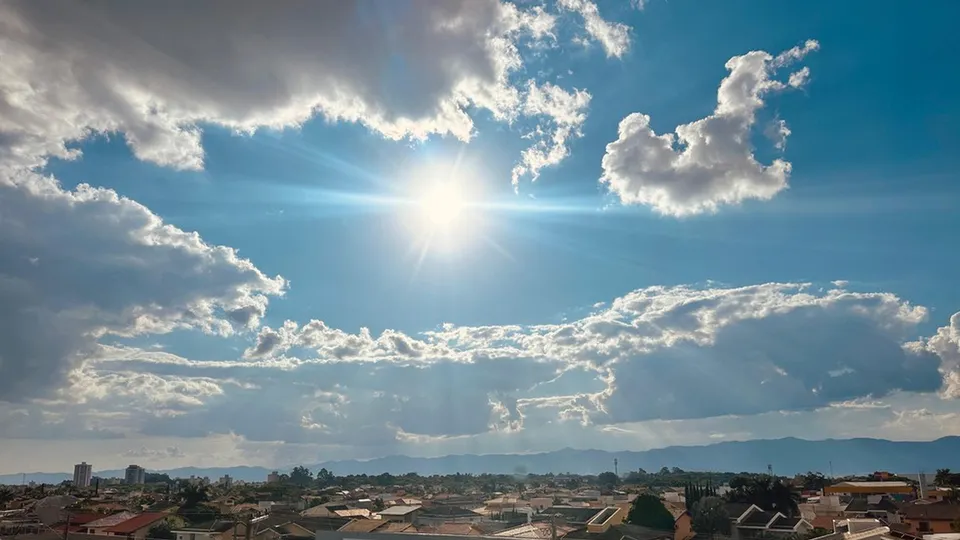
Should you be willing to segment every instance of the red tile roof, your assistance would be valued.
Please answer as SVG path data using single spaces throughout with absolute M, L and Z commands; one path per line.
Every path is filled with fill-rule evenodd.
M 167 513 L 155 512 L 153 513 L 143 513 L 106 529 L 106 532 L 110 532 L 118 534 L 130 534 L 145 527 L 149 526 L 156 522 L 168 517 Z
M 99 519 L 104 517 L 104 514 L 92 513 L 80 513 L 76 514 L 69 514 L 69 522 L 71 526 L 78 525 L 82 525 Z

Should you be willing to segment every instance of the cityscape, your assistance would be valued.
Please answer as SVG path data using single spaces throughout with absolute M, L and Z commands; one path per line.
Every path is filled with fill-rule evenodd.
M 172 478 L 131 463 L 122 478 L 91 477 L 92 463 L 75 464 L 73 479 L 53 485 L 31 483 L 0 488 L 0 538 L 94 540 L 107 536 L 131 539 L 197 540 L 312 538 L 320 540 L 369 539 L 498 538 L 594 540 L 689 540 L 693 538 L 801 540 L 946 540 L 960 538 L 960 474 L 942 468 L 931 474 L 877 471 L 869 475 L 834 478 L 815 471 L 784 478 L 773 474 L 690 471 L 664 466 L 658 471 L 621 471 L 615 460 L 613 470 L 596 475 L 556 474 L 464 474 L 421 476 L 417 473 L 339 476 L 325 468 L 314 472 L 300 465 L 288 471 L 270 471 L 262 481 L 235 480 L 227 474 L 215 480 L 208 477 Z
M 960 61 L 959 0 L 0 0 L 0 540 L 960 540 Z

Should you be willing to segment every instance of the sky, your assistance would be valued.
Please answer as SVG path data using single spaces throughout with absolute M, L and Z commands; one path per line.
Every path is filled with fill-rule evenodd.
M 929 440 L 960 433 L 960 250 L 960 129 L 955 1 L 701 2 L 690 0 L 454 0 L 237 1 L 125 3 L 89 0 L 50 7 L 41 3 L 0 1 L 0 338 L 0 473 L 67 470 L 82 459 L 96 468 L 258 465 L 280 467 L 335 459 L 549 451 L 566 447 L 628 450 L 779 437 Z

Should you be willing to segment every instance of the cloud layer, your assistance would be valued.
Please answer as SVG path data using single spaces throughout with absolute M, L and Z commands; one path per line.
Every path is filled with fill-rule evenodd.
M 193 328 L 226 336 L 239 329 L 258 327 L 269 297 L 282 294 L 286 285 L 282 277 L 269 278 L 230 248 L 205 244 L 196 233 L 188 233 L 167 224 L 144 207 L 111 191 L 82 185 L 73 191 L 64 191 L 55 180 L 27 172 L 0 179 L 0 306 L 0 399 L 11 400 L 43 394 L 63 383 L 66 373 L 94 348 L 100 337 L 166 333 L 179 328 Z
M 805 411 L 865 402 L 900 393 L 935 393 L 950 379 L 940 371 L 943 359 L 913 338 L 928 312 L 889 293 L 858 293 L 840 289 L 816 290 L 807 285 L 774 283 L 737 288 L 652 287 L 631 292 L 582 319 L 554 325 L 465 327 L 447 325 L 415 338 L 396 331 L 347 333 L 314 320 L 301 326 L 290 321 L 278 329 L 263 328 L 245 354 L 247 360 L 193 361 L 161 352 L 102 347 L 67 394 L 83 402 L 72 406 L 69 415 L 88 409 L 126 411 L 112 429 L 153 437 L 200 437 L 231 433 L 252 441 L 335 444 L 388 451 L 410 441 L 433 442 L 499 434 L 534 432 L 551 427 L 562 432 L 639 422 L 766 414 L 781 411 Z
M 726 64 L 729 74 L 720 84 L 715 112 L 708 117 L 676 127 L 675 133 L 656 134 L 652 128 L 650 115 L 635 112 L 620 121 L 618 139 L 607 146 L 602 162 L 603 174 L 601 180 L 623 203 L 647 205 L 660 214 L 680 216 L 716 211 L 721 205 L 735 204 L 748 199 L 768 200 L 787 187 L 792 164 L 779 158 L 768 165 L 761 164 L 755 157 L 751 137 L 757 111 L 764 106 L 763 98 L 771 93 L 804 86 L 809 78 L 809 70 L 805 67 L 790 74 L 786 83 L 773 78 L 778 70 L 800 60 L 809 53 L 819 48 L 818 42 L 811 40 L 774 57 L 763 51 L 754 51 L 730 59 Z M 774 129 L 775 145 L 782 149 L 790 132 L 784 120 L 778 120 Z

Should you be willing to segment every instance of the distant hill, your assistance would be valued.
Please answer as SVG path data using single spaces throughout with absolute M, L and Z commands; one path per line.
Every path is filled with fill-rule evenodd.
M 960 469 L 960 437 L 953 436 L 927 442 L 902 442 L 867 438 L 812 441 L 794 438 L 719 443 L 702 446 L 678 446 L 642 451 L 610 451 L 564 449 L 550 452 L 530 454 L 453 455 L 430 458 L 391 456 L 369 460 L 351 460 L 331 461 L 307 465 L 313 472 L 324 466 L 338 475 L 418 472 L 423 475 L 462 473 L 564 473 L 595 474 L 612 469 L 616 457 L 621 473 L 642 468 L 652 473 L 664 466 L 693 470 L 745 472 L 763 472 L 770 464 L 776 474 L 791 475 L 808 471 L 830 472 L 831 463 L 835 475 L 868 473 L 879 470 L 901 473 L 933 472 L 938 468 Z M 270 471 L 264 467 L 232 467 L 200 468 L 190 467 L 159 471 L 174 477 L 205 476 L 215 479 L 227 474 L 236 479 L 262 482 Z M 41 483 L 58 483 L 73 476 L 66 473 L 28 473 L 25 480 Z M 19 484 L 23 478 L 21 474 L 0 475 L 0 484 Z M 93 473 L 103 477 L 123 477 L 123 470 L 107 470 Z

